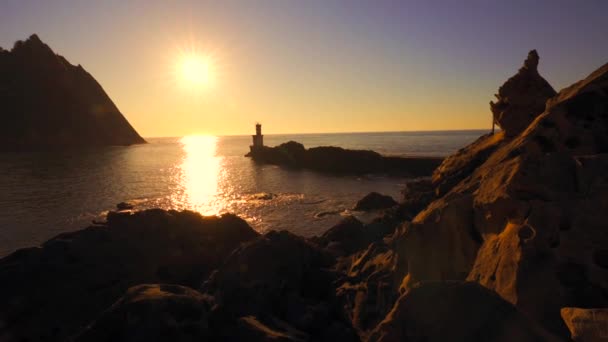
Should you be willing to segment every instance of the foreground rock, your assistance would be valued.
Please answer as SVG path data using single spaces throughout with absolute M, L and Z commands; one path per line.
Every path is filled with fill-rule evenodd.
M 441 162 L 442 158 L 424 157 L 391 157 L 383 156 L 373 151 L 365 150 L 352 150 L 329 146 L 318 147 L 307 149 L 300 143 L 292 141 L 274 147 L 264 146 L 260 149 L 254 150 L 246 155 L 258 162 L 280 165 L 289 167 L 310 169 L 323 172 L 342 174 L 370 174 L 377 173 L 413 177 L 430 176 L 433 171 Z
M 505 341 L 560 341 L 556 337 L 552 336 L 531 322 L 514 307 L 495 293 L 475 283 L 444 282 L 446 283 L 429 283 L 414 287 L 410 291 L 399 298 L 394 307 L 383 322 L 372 332 L 368 341 L 375 342 L 426 341 L 430 342 L 451 341 L 477 341 L 482 342 Z
M 398 204 L 393 198 L 387 195 L 383 195 L 376 192 L 372 192 L 367 195 L 357 202 L 353 210 L 358 211 L 369 211 L 389 208 L 394 206 Z
M 497 103 L 490 102 L 492 112 L 495 120 L 508 137 L 512 137 L 522 132 L 539 115 L 545 110 L 545 104 L 548 99 L 556 95 L 555 91 L 551 86 L 538 72 L 539 57 L 536 50 L 531 50 L 521 69 L 519 69 L 518 73 L 502 85 L 496 95 Z
M 63 57 L 55 53 L 34 34 L 26 40 L 16 42 L 12 50 L 8 51 L 0 49 L 0 103 L 2 107 L 0 118 L 3 122 L 0 126 L 0 150 L 24 150 L 57 148 L 139 144 L 145 142 L 129 123 L 94 78 L 79 65 L 75 66 L 71 64 Z
M 598 309 L 566 308 L 561 308 L 561 315 L 569 329 L 570 330 L 572 339 L 576 342 L 582 342 L 603 341 L 608 339 L 608 308 Z
M 231 214 L 220 217 L 203 217 L 196 213 L 169 211 L 156 209 L 133 213 L 109 213 L 107 224 L 95 226 L 76 232 L 62 234 L 48 241 L 41 247 L 20 250 L 0 260 L 0 280 L 3 290 L 0 294 L 0 320 L 3 324 L 0 339 L 8 341 L 23 340 L 62 340 L 75 334 L 121 297 L 129 287 L 144 283 L 170 283 L 196 287 L 203 282 L 211 271 L 219 266 L 234 248 L 258 235 L 245 221 Z
M 75 341 L 89 342 L 122 341 L 126 342 L 177 341 L 201 341 L 208 340 L 212 334 L 212 330 L 209 326 L 209 318 L 212 306 L 212 299 L 204 296 L 191 288 L 175 285 L 139 285 L 128 290 L 126 294 L 89 327 L 77 337 Z
M 403 230 L 403 251 L 407 254 L 408 274 L 404 279 L 403 288 L 408 289 L 419 281 L 442 280 L 468 280 L 477 282 L 493 290 L 549 330 L 566 338 L 570 334 L 560 315 L 561 307 L 608 307 L 608 271 L 605 260 L 608 237 L 605 233 L 605 223 L 608 219 L 608 77 L 608 64 L 547 101 L 545 111 L 538 115 L 522 133 L 514 137 L 500 135 L 484 137 L 446 160 L 432 179 L 438 187 L 438 198 L 413 219 L 411 226 Z M 535 111 L 534 102 L 530 102 L 530 111 Z
M 358 341 L 359 337 L 346 318 L 337 302 L 332 284 L 335 276 L 330 269 L 335 260 L 330 255 L 301 238 L 285 231 L 279 232 L 272 231 L 244 245 L 235 251 L 221 268 L 211 276 L 201 290 L 215 297 L 217 304 L 224 313 L 224 320 L 251 316 L 271 329 L 292 331 L 289 335 L 298 335 L 309 341 Z

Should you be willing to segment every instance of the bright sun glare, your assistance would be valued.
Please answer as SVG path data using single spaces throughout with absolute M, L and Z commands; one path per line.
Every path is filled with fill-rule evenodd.
M 182 79 L 191 85 L 202 87 L 208 87 L 212 85 L 213 81 L 213 64 L 210 58 L 196 55 L 192 55 L 190 56 L 186 56 L 182 59 L 180 69 Z
M 215 77 L 215 66 L 212 58 L 211 57 L 193 53 L 180 56 L 176 70 L 176 75 L 184 87 L 199 89 L 204 89 L 212 87 L 214 85 Z

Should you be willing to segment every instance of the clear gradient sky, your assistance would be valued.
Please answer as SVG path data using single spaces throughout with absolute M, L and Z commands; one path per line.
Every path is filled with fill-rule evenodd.
M 558 90 L 580 79 L 608 61 L 608 0 L 518 0 L 322 1 L 268 0 L 226 1 L 126 1 L 0 0 L 0 47 L 11 48 L 15 40 L 24 39 L 34 33 L 73 64 L 82 64 L 102 85 L 133 126 L 145 137 L 197 134 L 249 134 L 255 121 L 263 122 L 266 133 L 381 131 L 488 128 L 491 121 L 488 103 L 499 86 L 520 67 L 529 50 L 535 48 L 541 56 L 540 72 Z M 215 56 L 217 79 L 209 90 L 187 89 L 176 79 L 173 70 L 181 51 L 194 46 L 202 53 Z

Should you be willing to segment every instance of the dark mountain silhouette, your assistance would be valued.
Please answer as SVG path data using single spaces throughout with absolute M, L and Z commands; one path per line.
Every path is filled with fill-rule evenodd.
M 146 142 L 132 127 L 96 80 L 80 65 L 74 66 L 63 57 L 55 53 L 34 34 L 24 41 L 17 41 L 11 51 L 0 49 L 0 137 L 0 150 L 23 150 L 68 147 L 84 147 L 139 144 Z

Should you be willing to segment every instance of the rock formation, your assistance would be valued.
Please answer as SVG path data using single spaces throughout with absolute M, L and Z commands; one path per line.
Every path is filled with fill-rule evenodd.
M 357 202 L 353 210 L 358 211 L 369 211 L 389 208 L 394 206 L 398 204 L 392 197 L 375 192 L 372 192 L 367 195 Z
M 394 307 L 383 322 L 370 335 L 368 342 L 430 341 L 429 342 L 452 341 L 476 341 L 483 342 L 504 341 L 559 341 L 559 339 L 545 332 L 530 321 L 514 307 L 495 293 L 475 283 L 445 282 L 420 284 L 399 298 Z
M 213 303 L 211 298 L 185 286 L 163 284 L 159 285 L 139 285 L 129 289 L 124 296 L 115 303 L 88 327 L 76 337 L 74 341 L 91 342 L 98 342 L 113 341 L 117 342 L 172 341 L 201 341 L 208 340 L 212 333 L 209 323 Z
M 571 335 L 573 341 L 578 342 L 589 342 L 606 340 L 608 337 L 608 308 L 589 309 L 575 308 L 561 308 L 561 315 L 572 334 Z
M 324 172 L 338 174 L 384 174 L 415 177 L 430 176 L 433 171 L 441 162 L 442 158 L 422 157 L 397 157 L 383 156 L 376 152 L 368 150 L 352 150 L 331 146 L 324 146 L 306 149 L 301 143 L 290 141 L 275 147 L 263 146 L 246 154 L 256 162 L 273 164 L 296 168 L 304 168 Z
M 512 77 L 500 87 L 496 96 L 497 102 L 490 102 L 491 108 L 495 121 L 505 132 L 507 136 L 514 136 L 520 133 L 539 115 L 544 111 L 546 101 L 557 94 L 551 86 L 538 72 L 539 57 L 536 50 L 532 50 L 517 74 Z
M 608 305 L 608 273 L 604 261 L 608 241 L 604 228 L 608 211 L 608 156 L 608 64 L 547 101 L 546 109 L 521 133 L 514 137 L 484 137 L 445 161 L 435 174 L 433 182 L 445 186 L 437 191 L 442 196 L 417 215 L 405 231 L 402 238 L 408 261 L 408 274 L 402 286 L 407 289 L 418 281 L 441 280 L 464 280 L 475 281 L 493 290 L 552 332 L 567 337 L 568 331 L 560 316 L 560 308 L 568 306 L 587 307 Z M 526 69 L 536 65 L 532 62 Z
M 333 257 L 304 239 L 286 231 L 278 232 L 272 231 L 244 245 L 233 253 L 222 267 L 209 278 L 202 288 L 203 292 L 213 295 L 224 312 L 225 317 L 253 317 L 274 329 L 296 332 L 306 340 L 313 341 L 359 341 L 358 336 L 347 319 L 343 317 L 341 307 L 337 303 L 332 285 L 335 276 L 329 269 L 334 263 Z
M 0 341 L 39 340 L 62 340 L 76 333 L 121 297 L 129 287 L 144 283 L 169 283 L 195 287 L 199 286 L 207 277 L 240 243 L 254 238 L 259 235 L 244 221 L 233 215 L 202 218 L 199 213 L 167 211 L 155 209 L 135 213 L 125 212 L 108 214 L 108 224 L 92 226 L 77 232 L 61 234 L 47 242 L 43 246 L 20 250 L 0 260 L 0 280 L 3 290 L 0 294 L 0 320 L 3 324 L 0 330 Z
M 17 41 L 11 51 L 0 51 L 0 115 L 2 122 L 0 126 L 0 150 L 11 150 L 45 149 L 63 147 L 82 147 L 146 143 L 131 126 L 95 79 L 79 65 L 75 66 L 71 64 L 63 57 L 56 54 L 34 34 L 25 41 Z

